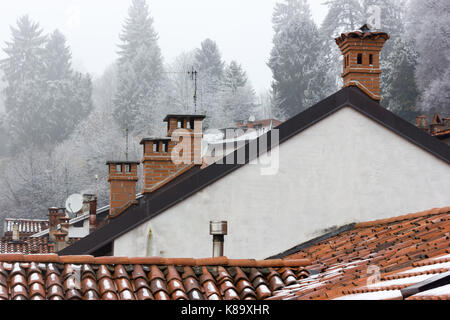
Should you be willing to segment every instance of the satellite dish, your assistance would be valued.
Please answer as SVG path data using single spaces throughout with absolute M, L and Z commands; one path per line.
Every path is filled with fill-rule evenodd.
M 70 214 L 75 214 L 81 210 L 83 205 L 83 198 L 81 194 L 73 194 L 66 199 L 65 205 L 67 212 L 72 213 Z
M 253 115 L 249 117 L 249 122 L 254 122 L 256 120 L 255 115 L 254 117 Z

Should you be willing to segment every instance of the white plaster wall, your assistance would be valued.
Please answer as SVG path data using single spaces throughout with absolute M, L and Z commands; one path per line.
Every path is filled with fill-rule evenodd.
M 209 233 L 209 220 L 227 220 L 229 224 L 229 235 L 225 237 L 225 255 L 231 258 L 252 258 L 261 259 L 284 251 L 322 234 L 324 229 L 355 222 L 386 218 L 423 210 L 450 205 L 450 166 L 446 163 L 354 110 L 350 108 L 344 108 L 280 145 L 280 170 L 275 176 L 261 176 L 260 165 L 248 165 L 234 172 L 132 231 L 117 239 L 114 244 L 114 254 L 132 256 L 159 255 L 169 257 L 207 257 L 211 255 L 212 239 Z M 153 235 L 150 249 L 147 235 L 150 227 Z

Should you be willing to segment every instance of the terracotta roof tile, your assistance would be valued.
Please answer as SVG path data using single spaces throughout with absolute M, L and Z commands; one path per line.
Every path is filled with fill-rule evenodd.
M 403 289 L 417 282 L 445 272 L 449 270 L 447 265 L 450 249 L 450 207 L 433 209 L 391 218 L 356 224 L 353 229 L 341 233 L 330 238 L 311 245 L 288 257 L 289 259 L 302 258 L 307 258 L 311 260 L 311 264 L 307 269 L 319 271 L 320 273 L 300 280 L 300 273 L 295 274 L 297 286 L 290 286 L 286 283 L 290 272 L 284 273 L 283 268 L 278 270 L 285 284 L 280 290 L 273 293 L 279 299 L 292 298 L 292 293 L 300 299 L 330 299 L 344 297 L 361 299 L 370 298 L 400 298 L 385 292 Z M 379 282 L 374 285 L 368 285 L 368 281 L 376 281 L 379 273 Z M 422 266 L 429 268 L 417 269 Z
M 224 257 L 216 259 L 181 259 L 143 258 L 75 256 L 59 257 L 55 255 L 29 255 L 9 254 L 0 256 L 0 299 L 67 300 L 200 300 L 266 299 L 272 295 L 272 291 L 269 287 L 270 278 L 280 286 L 284 284 L 282 278 L 284 274 L 295 275 L 299 267 L 306 261 L 275 260 L 268 260 L 262 263 L 253 260 L 249 261 L 242 260 L 243 266 L 236 266 Z M 288 264 L 294 267 L 283 267 L 280 273 L 275 269 L 259 268 L 255 267 L 250 270 L 249 265 L 260 265 L 277 267 Z M 129 262 L 148 262 L 136 265 Z

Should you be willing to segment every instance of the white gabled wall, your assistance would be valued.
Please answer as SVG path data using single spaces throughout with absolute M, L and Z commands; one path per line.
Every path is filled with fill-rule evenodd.
M 134 256 L 159 255 L 169 257 L 207 257 L 211 255 L 212 238 L 209 234 L 209 220 L 228 220 L 229 235 L 225 237 L 225 254 L 231 258 L 252 258 L 261 259 L 284 251 L 322 234 L 325 229 L 354 222 L 375 220 L 450 205 L 450 165 L 441 160 L 351 108 L 344 108 L 280 145 L 280 168 L 278 174 L 273 176 L 260 176 L 260 165 L 248 165 L 230 174 L 144 224 L 114 241 L 114 255 L 119 256 Z M 153 237 L 149 242 L 148 233 L 151 228 Z

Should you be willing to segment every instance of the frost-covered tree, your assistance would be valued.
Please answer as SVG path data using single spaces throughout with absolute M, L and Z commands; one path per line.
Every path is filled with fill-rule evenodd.
M 407 30 L 409 38 L 414 41 L 418 56 L 418 65 L 416 69 L 416 79 L 422 98 L 420 102 L 420 108 L 425 111 L 435 110 L 435 112 L 440 112 L 447 115 L 450 113 L 450 105 L 448 97 L 450 77 L 450 47 L 449 36 L 450 32 L 449 28 L 450 22 L 450 2 L 445 0 L 411 0 L 407 16 Z
M 254 90 L 248 80 L 248 77 L 245 71 L 239 63 L 235 61 L 231 61 L 229 65 L 226 66 L 223 79 L 223 94 L 222 92 L 224 108 L 226 111 L 228 123 L 230 125 L 234 125 L 237 121 L 248 120 L 250 116 L 259 116 L 256 104 L 256 95 Z
M 117 64 L 114 63 L 106 68 L 101 77 L 98 78 L 93 81 L 93 100 L 94 106 L 97 111 L 102 111 L 107 112 L 112 114 L 114 107 L 114 98 L 116 94 L 117 90 Z
M 206 39 L 201 44 L 200 48 L 197 49 L 195 53 L 195 68 L 198 72 L 198 85 L 199 111 L 207 115 L 205 122 L 205 127 L 217 127 L 223 125 L 223 121 L 226 117 L 224 107 L 219 98 L 222 89 L 225 64 L 222 59 L 217 43 L 210 39 Z
M 92 107 L 91 96 L 91 81 L 89 76 L 78 73 L 73 70 L 71 64 L 71 53 L 65 38 L 58 30 L 47 37 L 43 36 L 39 24 L 31 21 L 26 15 L 18 20 L 17 27 L 12 27 L 12 41 L 7 43 L 6 51 L 7 57 L 1 64 L 7 86 L 5 90 L 6 99 L 5 104 L 7 115 L 8 130 L 12 140 L 11 145 L 15 151 L 24 149 L 31 145 L 51 150 L 56 143 L 65 139 L 74 129 L 81 119 L 89 113 Z
M 273 26 L 275 33 L 273 40 L 273 47 L 268 65 L 271 69 L 273 74 L 273 82 L 272 86 L 275 102 L 275 106 L 279 114 L 283 113 L 289 118 L 311 106 L 327 95 L 329 91 L 325 82 L 326 74 L 326 61 L 320 53 L 324 51 L 318 28 L 312 19 L 309 6 L 305 0 L 286 0 L 276 5 L 273 17 Z
M 42 93 L 42 101 L 43 111 L 46 117 L 46 122 L 42 129 L 41 134 L 47 139 L 46 144 L 53 144 L 64 140 L 74 130 L 78 123 L 88 115 L 92 109 L 92 85 L 90 76 L 82 74 L 73 70 L 71 60 L 71 51 L 67 45 L 66 38 L 57 30 L 50 35 L 43 52 L 44 64 L 43 76 L 45 83 Z
M 115 107 L 114 116 L 120 127 L 127 128 L 132 132 L 153 132 L 155 123 L 161 122 L 160 108 L 161 86 L 164 80 L 164 71 L 161 53 L 158 43 L 158 37 L 153 26 L 153 22 L 146 0 L 133 0 L 128 12 L 128 17 L 125 22 L 120 38 L 118 66 L 118 78 L 117 91 L 114 102 Z
M 168 110 L 167 111 L 171 113 L 183 113 L 187 114 L 196 113 L 194 101 L 195 87 L 194 79 L 190 73 L 195 64 L 195 51 L 189 51 L 179 54 L 167 68 L 169 80 L 165 89 Z M 196 104 L 200 104 L 198 100 Z
M 248 78 L 246 73 L 243 69 L 242 66 L 235 61 L 234 60 L 230 62 L 230 63 L 226 68 L 224 74 L 225 74 L 224 79 L 224 84 L 229 88 L 234 91 L 238 91 L 238 88 L 242 88 L 246 86 L 247 84 Z
M 12 145 L 18 148 L 23 147 L 31 143 L 41 143 L 39 132 L 39 123 L 44 120 L 42 111 L 43 107 L 40 102 L 41 94 L 44 83 L 43 74 L 45 65 L 43 57 L 44 47 L 46 39 L 38 23 L 31 21 L 28 16 L 23 16 L 17 20 L 17 27 L 11 27 L 12 40 L 6 43 L 5 51 L 7 58 L 1 61 L 1 68 L 3 71 L 3 78 L 8 86 L 4 89 L 5 99 L 5 107 L 7 114 L 8 130 L 13 141 Z
M 410 121 L 414 121 L 418 113 L 417 103 L 419 92 L 415 79 L 415 72 L 417 65 L 417 55 L 413 45 L 409 42 L 397 38 L 394 43 L 393 49 L 391 53 L 386 59 L 383 76 L 385 84 L 389 84 L 384 90 L 382 98 L 382 105 L 403 118 Z

